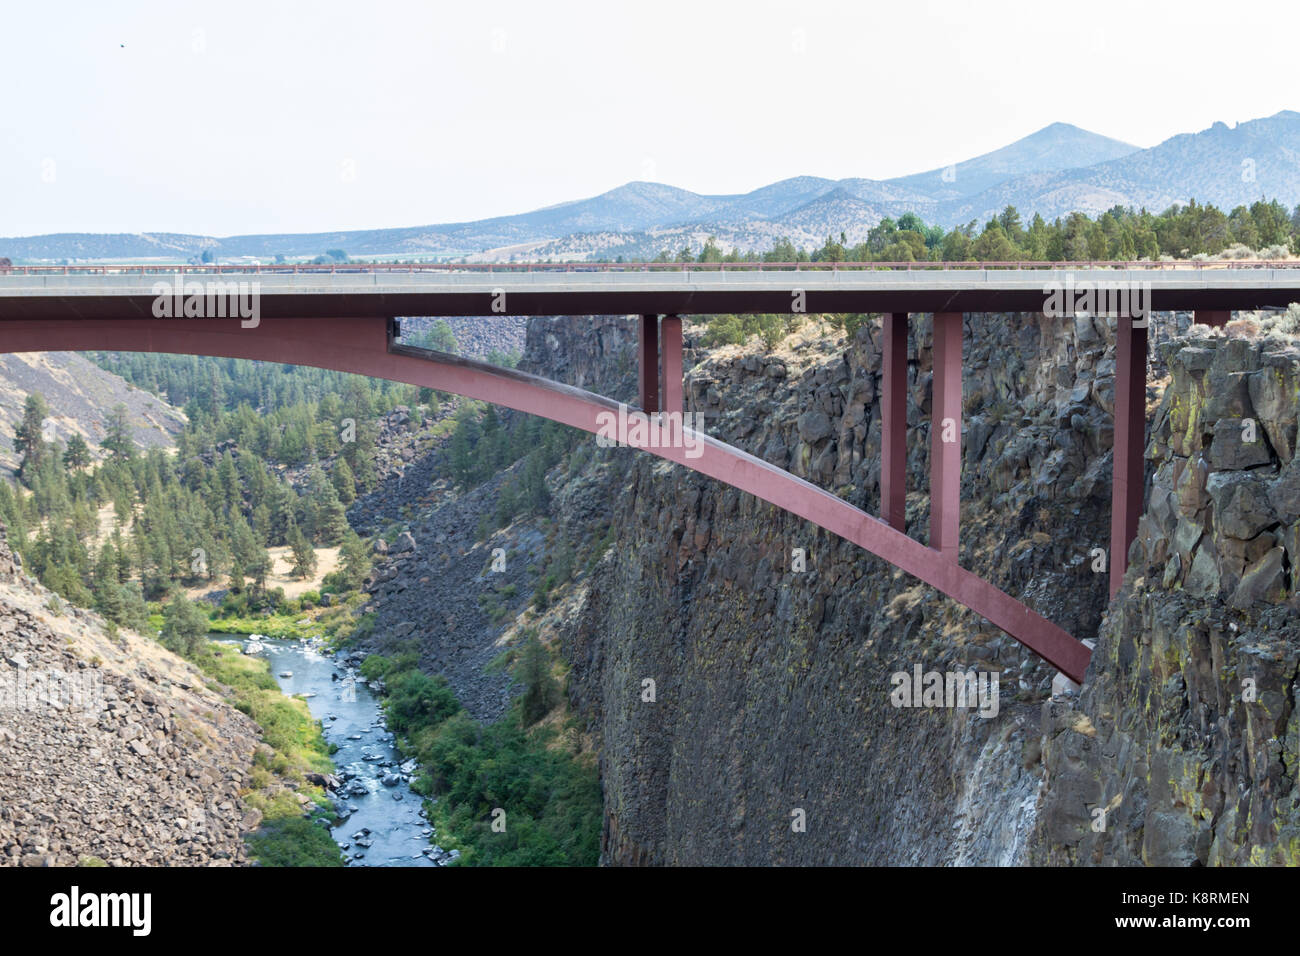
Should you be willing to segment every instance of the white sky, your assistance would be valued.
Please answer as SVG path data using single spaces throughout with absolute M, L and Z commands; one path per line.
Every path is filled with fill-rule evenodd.
M 741 192 L 793 175 L 886 178 L 949 164 L 1001 146 L 1058 119 L 1145 147 L 1221 120 L 1231 124 L 1300 106 L 1289 49 L 1300 28 L 1298 0 L 1222 3 L 1097 0 L 818 2 L 814 0 L 525 2 L 382 0 L 78 2 L 8 0 L 0 10 L 0 237 L 62 231 L 173 231 L 220 235 L 417 225 L 514 213 L 599 193 L 631 180 L 650 179 L 701 192 Z

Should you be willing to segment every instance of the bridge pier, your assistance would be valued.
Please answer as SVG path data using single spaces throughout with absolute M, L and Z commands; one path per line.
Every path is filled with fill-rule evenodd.
M 657 315 L 640 315 L 638 342 L 638 375 L 640 408 L 647 413 L 666 412 L 684 412 L 682 320 L 679 315 L 671 314 L 661 318 Z
M 1136 326 L 1133 317 L 1119 316 L 1117 323 L 1116 358 L 1110 564 L 1110 595 L 1112 599 L 1120 588 L 1127 565 L 1129 547 L 1135 538 L 1144 503 L 1147 351 L 1148 347 L 1146 320 Z
M 1223 328 L 1231 319 L 1231 312 L 1227 310 L 1212 310 L 1196 309 L 1193 314 L 1193 320 L 1195 324 L 1203 324 L 1215 328 Z
M 685 411 L 683 391 L 683 360 L 682 321 L 679 315 L 664 315 L 660 325 L 661 351 L 663 378 L 662 410 L 672 413 L 681 413 Z
M 660 411 L 659 374 L 659 315 L 640 315 L 638 349 L 638 365 L 639 399 L 641 409 L 648 414 Z
M 908 313 L 884 313 L 882 320 L 881 456 L 881 517 L 893 528 L 904 532 L 906 516 L 907 406 L 907 373 Z
M 954 564 L 958 561 L 958 540 L 960 509 L 962 395 L 962 348 L 963 314 L 958 312 L 944 312 L 933 315 L 933 357 L 930 483 L 931 487 L 931 514 L 930 547 Z

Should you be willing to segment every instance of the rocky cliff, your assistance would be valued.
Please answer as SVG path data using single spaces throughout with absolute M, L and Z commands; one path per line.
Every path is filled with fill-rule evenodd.
M 411 521 L 413 536 L 378 564 L 371 586 L 378 650 L 416 642 L 425 666 L 446 674 L 477 717 L 495 718 L 508 700 L 509 679 L 489 669 L 533 585 L 562 551 L 577 555 L 572 586 L 560 601 L 522 614 L 567 661 L 569 699 L 599 751 L 606 809 L 602 859 L 608 864 L 936 864 L 1274 862 L 1295 858 L 1297 629 L 1295 623 L 1297 353 L 1287 338 L 1254 338 L 1256 325 L 1236 322 L 1228 337 L 1190 329 L 1186 314 L 1159 320 L 1149 390 L 1152 492 L 1124 592 L 1108 603 L 1109 506 L 1114 378 L 1114 320 L 1020 315 L 966 316 L 961 562 L 1098 649 L 1084 694 L 1054 693 L 1055 671 L 985 621 L 848 543 L 730 488 L 635 450 L 598 448 L 589 437 L 552 473 L 550 518 L 520 520 L 484 542 L 475 529 L 502 476 Z M 701 328 L 687 329 L 687 403 L 713 434 L 875 512 L 879 502 L 880 352 L 878 322 L 847 332 L 812 319 L 778 346 L 691 348 Z M 632 324 L 622 317 L 532 319 L 521 367 L 628 402 L 636 390 Z M 908 387 L 908 533 L 927 539 L 931 329 L 926 316 L 912 322 Z M 892 706 L 895 676 L 925 672 L 986 674 L 998 686 L 997 708 Z M 488 574 L 492 547 L 510 553 L 508 573 Z
M 241 833 L 254 825 L 240 801 L 258 740 L 257 726 L 208 687 L 198 670 L 149 639 L 123 630 L 110 637 L 98 616 L 63 603 L 23 574 L 0 529 L 0 863 L 11 865 L 71 865 L 96 861 L 113 865 L 230 865 L 247 861 Z
M 560 627 L 572 701 L 598 740 L 606 799 L 605 861 L 609 863 L 989 863 L 1279 860 L 1295 813 L 1295 632 L 1279 629 L 1289 577 L 1294 526 L 1280 457 L 1294 454 L 1294 355 L 1218 338 L 1233 385 L 1229 390 L 1190 372 L 1215 354 L 1203 337 L 1162 346 L 1155 373 L 1173 375 L 1154 432 L 1155 493 L 1143 526 L 1141 565 L 1158 565 L 1155 582 L 1136 573 L 1103 626 L 1108 587 L 1091 551 L 1107 547 L 1114 331 L 1106 319 L 971 315 L 966 320 L 962 562 L 1080 637 L 1102 638 L 1084 699 L 1051 696 L 1053 671 L 990 625 L 878 560 L 784 513 L 692 473 L 629 450 L 599 451 L 559 481 L 557 517 L 574 525 L 604 517 L 620 533 L 585 585 L 580 607 Z M 712 433 L 875 511 L 879 493 L 879 344 L 874 323 L 845 338 L 811 325 L 775 350 L 731 347 L 690 354 L 687 401 Z M 618 320 L 535 320 L 525 364 L 564 380 L 625 397 L 630 387 L 630 340 Z M 914 321 L 909 380 L 909 533 L 926 538 L 931 346 L 927 319 Z M 988 719 L 967 708 L 893 708 L 891 674 L 980 670 L 997 676 L 1001 707 Z M 1231 476 L 1202 480 L 1191 514 L 1203 525 L 1200 538 L 1170 523 L 1169 489 L 1186 489 L 1189 460 L 1202 450 Z M 1236 633 L 1188 626 L 1234 600 L 1250 603 L 1253 640 Z M 1107 834 L 1080 847 L 1079 825 L 1118 791 L 1132 796 Z M 1233 445 L 1229 418 L 1244 418 L 1252 394 L 1269 458 Z M 1167 745 L 1175 726 L 1219 737 L 1217 756 Z M 1256 678 L 1258 701 L 1234 714 L 1221 697 L 1247 672 Z M 1214 525 L 1214 502 L 1230 502 L 1226 527 Z M 1151 843 L 1180 849 L 1140 854 L 1146 828 Z M 1160 616 L 1169 637 L 1156 641 L 1151 621 Z
M 571 664 L 570 695 L 600 741 L 607 808 L 605 859 L 612 863 L 865 863 L 1015 862 L 1033 822 L 1037 785 L 1034 752 L 1039 706 L 1049 693 L 1053 672 L 997 630 L 859 549 L 738 492 L 630 450 L 593 454 L 588 472 L 600 471 L 618 539 L 591 577 L 583 607 L 561 641 Z M 1094 633 L 1105 604 L 1105 581 L 1085 560 L 1093 544 L 1105 545 L 1112 331 L 1101 321 L 1061 324 L 1032 315 L 968 318 L 963 562 L 1076 633 Z M 689 409 L 704 413 L 708 431 L 875 511 L 879 491 L 879 345 L 874 324 L 848 338 L 811 324 L 774 351 L 734 347 L 694 353 L 688 388 Z M 889 705 L 892 673 L 922 669 L 997 671 L 1002 686 L 999 714 L 987 720 L 969 710 L 897 709 Z M 540 321 L 526 359 L 543 371 L 602 390 L 601 368 L 628 369 L 610 356 L 613 328 L 573 329 L 571 320 Z M 926 536 L 930 337 L 928 319 L 914 322 L 909 383 L 909 531 Z M 560 513 L 591 513 L 559 491 Z M 645 680 L 654 680 L 655 702 L 642 699 Z
M 1102 626 L 1088 681 L 1079 697 L 1053 701 L 1043 708 L 1045 782 L 1032 856 L 1042 862 L 1174 865 L 1300 864 L 1300 615 L 1300 458 L 1296 457 L 1300 377 L 1300 352 L 1293 338 L 1253 338 L 1251 326 L 1235 322 L 1229 338 L 1200 329 L 1160 349 L 1172 375 L 1150 432 L 1151 489 L 1128 577 Z

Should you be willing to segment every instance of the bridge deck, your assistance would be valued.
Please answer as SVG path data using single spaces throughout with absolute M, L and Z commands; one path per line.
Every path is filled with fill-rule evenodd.
M 637 266 L 594 268 L 573 272 L 539 268 L 535 271 L 439 270 L 356 267 L 356 271 L 233 270 L 168 272 L 130 266 L 133 271 L 18 269 L 0 275 L 0 318 L 148 318 L 161 285 L 256 282 L 260 315 L 267 318 L 384 316 L 782 313 L 805 310 L 811 312 L 974 312 L 1041 311 L 1051 288 L 1085 288 L 1087 284 L 1144 290 L 1150 311 L 1194 309 L 1243 310 L 1285 306 L 1300 299 L 1300 268 L 1146 268 L 1041 268 L 999 269 L 943 268 L 887 269 L 685 270 L 643 271 Z M 802 309 L 794 303 L 796 289 L 803 292 Z

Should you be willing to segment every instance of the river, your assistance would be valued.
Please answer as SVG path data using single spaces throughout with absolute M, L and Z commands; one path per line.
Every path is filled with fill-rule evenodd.
M 315 642 L 259 638 L 262 649 L 256 654 L 269 662 L 272 674 L 285 695 L 308 695 L 306 702 L 313 716 L 321 722 L 325 741 L 338 747 L 333 758 L 342 786 L 331 795 L 344 820 L 331 831 L 351 866 L 435 866 L 459 857 L 457 851 L 445 852 L 430 843 L 433 831 L 423 814 L 422 798 L 409 788 L 416 767 L 395 749 L 393 735 L 387 730 L 379 699 L 343 655 L 331 656 Z M 232 640 L 229 635 L 211 635 L 223 644 L 247 648 L 248 639 Z

